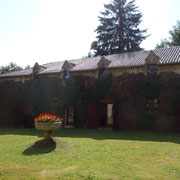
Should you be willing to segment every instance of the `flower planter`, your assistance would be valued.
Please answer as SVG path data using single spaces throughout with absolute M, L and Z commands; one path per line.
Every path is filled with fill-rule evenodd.
M 52 122 L 54 123 L 46 122 L 35 122 L 35 127 L 37 130 L 41 130 L 44 131 L 44 139 L 47 140 L 51 138 L 51 137 L 50 135 L 53 130 L 57 130 L 61 128 L 62 122 Z

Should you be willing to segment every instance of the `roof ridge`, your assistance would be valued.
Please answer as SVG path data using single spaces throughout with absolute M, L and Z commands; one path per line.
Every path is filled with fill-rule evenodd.
M 170 49 L 178 47 L 180 48 L 180 46 L 172 46 L 174 47 L 160 48 L 148 50 L 135 51 L 131 52 L 125 52 L 112 54 L 106 55 L 100 55 L 91 57 L 83 58 L 72 59 L 59 61 L 56 61 L 44 64 L 42 65 L 47 65 L 48 64 L 61 62 L 70 61 L 85 60 L 86 60 L 90 59 L 104 56 L 105 57 L 116 55 L 123 54 L 128 54 L 142 52 L 147 52 L 159 50 L 164 49 Z
M 168 49 L 179 48 L 180 48 L 180 46 L 173 46 L 171 47 L 167 47 L 154 49 L 153 51 L 156 50 Z
M 12 71 L 3 73 L 4 74 L 10 74 L 15 72 L 19 72 L 32 69 L 33 68 L 30 68 L 26 69 L 16 70 Z
M 160 57 L 160 64 L 165 64 L 166 62 L 173 63 L 180 63 L 180 46 L 174 46 L 172 47 L 166 48 L 162 48 L 151 50 L 144 50 L 132 52 L 127 52 L 108 55 L 104 56 L 104 57 L 110 61 L 111 61 L 109 68 L 119 68 L 124 67 L 137 66 L 144 65 L 145 61 L 144 62 L 145 59 L 148 55 L 150 51 L 152 51 L 157 55 Z M 71 70 L 76 71 L 80 71 L 93 70 L 97 69 L 97 65 L 98 61 L 102 56 L 93 56 L 95 57 L 84 58 L 80 58 L 78 59 L 66 60 L 70 63 L 73 63 L 77 65 Z M 62 68 L 62 66 L 65 61 L 54 61 L 56 62 L 51 62 L 41 65 L 42 66 L 47 67 L 41 73 L 41 74 L 50 73 L 54 73 L 61 72 Z M 10 76 L 19 76 L 28 75 L 32 74 L 31 70 L 33 69 L 31 68 L 29 69 L 25 69 L 17 71 L 8 72 L 1 75 L 0 76 L 5 76 L 3 77 Z

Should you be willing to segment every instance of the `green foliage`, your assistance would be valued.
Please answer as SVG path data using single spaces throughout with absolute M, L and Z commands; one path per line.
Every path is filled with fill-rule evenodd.
M 141 85 L 141 86 L 138 87 L 138 91 L 140 94 L 144 94 L 146 98 L 146 106 L 144 107 L 139 115 L 139 120 L 140 118 L 139 125 L 140 129 L 145 130 L 155 130 L 156 128 L 156 120 L 157 120 L 156 116 L 156 112 L 157 104 L 151 103 L 153 104 L 148 104 L 148 99 L 153 101 L 154 103 L 154 99 L 159 99 L 161 91 L 162 91 L 162 85 L 157 76 L 155 79 L 148 80 L 148 79 L 144 81 Z
M 174 29 L 169 32 L 171 36 L 171 46 L 179 46 L 180 44 L 180 21 L 177 21 L 177 25 L 172 28 Z
M 161 48 L 166 48 L 170 47 L 170 42 L 166 39 L 162 40 L 161 39 L 161 43 L 156 45 L 155 49 L 156 47 L 156 49 Z
M 66 107 L 70 106 L 75 108 L 75 126 L 78 127 L 82 127 L 84 126 L 86 122 L 87 112 L 88 105 L 86 101 L 87 101 L 86 90 L 87 90 L 86 86 L 86 82 L 88 79 L 88 77 L 79 76 L 75 76 L 65 81 L 66 87 L 65 85 L 65 89 L 64 106 Z
M 72 78 L 65 80 L 66 89 L 65 94 L 65 105 L 68 105 L 75 106 L 75 105 L 79 100 L 82 95 L 80 89 L 80 84 L 83 83 L 85 82 L 81 82 L 80 83 L 79 85 L 78 83 L 74 77 L 70 77 Z M 83 81 L 85 79 L 81 80 Z
M 129 73 L 121 75 L 120 77 L 113 77 L 111 73 L 104 78 L 95 79 L 91 77 L 81 76 L 71 76 L 70 79 L 63 81 L 57 78 L 42 78 L 36 81 L 26 81 L 23 83 L 19 83 L 12 81 L 5 81 L 0 83 L 0 105 L 1 119 L 0 124 L 3 125 L 6 123 L 11 126 L 22 125 L 20 121 L 20 107 L 22 106 L 22 102 L 24 101 L 31 105 L 34 117 L 37 117 L 41 113 L 50 113 L 62 117 L 67 107 L 74 107 L 75 111 L 75 127 L 85 127 L 87 118 L 88 108 L 88 103 L 98 102 L 105 97 L 109 98 L 113 103 L 113 116 L 116 121 L 113 126 L 117 129 L 130 130 L 136 129 L 153 130 L 158 129 L 157 118 L 162 118 L 168 116 L 167 120 L 172 118 L 172 122 L 168 122 L 170 126 L 174 125 L 171 130 L 179 129 L 180 101 L 180 76 L 176 74 L 171 77 L 168 73 L 168 80 L 166 75 L 160 75 L 153 79 L 148 79 L 142 74 L 127 74 Z M 147 99 L 158 99 L 159 104 L 156 106 L 147 104 Z M 52 102 L 53 97 L 54 98 L 58 99 L 58 103 L 54 104 Z M 164 121 L 158 119 L 162 125 Z M 167 95 L 170 91 L 170 96 Z M 168 100 L 166 102 L 166 96 Z
M 172 78 L 168 81 L 171 81 L 172 86 L 175 87 L 175 91 L 173 99 L 174 106 L 178 106 L 176 105 L 180 104 L 180 84 L 179 79 L 175 78 Z
M 177 130 L 175 131 L 180 131 L 179 128 L 180 128 L 180 124 L 178 123 L 180 123 L 179 119 L 180 113 L 179 108 L 180 110 L 180 83 L 179 79 L 175 78 L 174 78 L 172 79 L 171 80 L 172 86 L 175 87 L 174 97 L 173 95 L 172 99 L 172 103 L 170 105 L 171 109 L 170 107 L 170 111 L 169 116 L 174 116 L 175 118 L 174 122 L 173 123 L 173 129 Z
M 161 90 L 161 84 L 159 80 L 157 79 L 153 79 L 155 80 L 145 80 L 139 88 L 141 88 L 140 92 L 141 90 L 141 92 L 145 93 L 147 99 L 156 99 L 160 96 Z
M 30 90 L 27 91 L 31 94 L 27 95 L 27 101 L 31 103 L 32 105 L 34 114 L 37 116 L 41 113 L 50 113 L 55 114 L 59 116 L 61 116 L 61 114 L 59 113 L 63 112 L 59 109 L 61 109 L 63 94 L 63 90 L 60 81 L 59 81 L 55 78 L 51 78 L 47 79 L 42 79 L 35 81 L 31 82 L 32 84 Z M 52 103 L 52 99 L 54 98 L 59 98 L 58 103 L 55 107 Z
M 72 103 L 70 104 L 72 105 L 76 104 L 76 102 L 85 100 L 89 102 L 95 102 L 103 98 L 104 97 L 109 95 L 110 88 L 111 86 L 112 74 L 110 74 L 106 76 L 106 77 L 98 79 L 90 79 L 92 80 L 94 85 L 89 84 L 90 80 L 88 77 L 84 76 L 75 76 L 66 81 L 66 101 L 65 99 L 66 104 Z
M 144 111 L 143 113 L 142 111 L 139 117 L 139 126 L 141 130 L 151 131 L 155 130 L 156 126 L 156 117 L 154 113 L 150 113 L 148 111 Z M 151 112 L 151 110 L 149 111 Z
M 23 69 L 30 69 L 31 68 L 30 65 L 25 65 L 27 66 Z
M 21 83 L 17 83 L 13 81 L 2 81 L 0 84 L 0 106 L 1 118 L 0 123 L 1 125 L 5 124 L 6 125 L 14 126 L 16 125 L 16 121 L 14 121 L 15 116 L 14 116 L 16 108 L 16 104 L 20 99 L 21 98 L 19 93 L 21 85 Z
M 43 79 L 35 81 L 25 81 L 25 83 L 16 83 L 15 81 L 17 91 L 11 90 L 14 91 L 10 94 L 12 94 L 16 93 L 15 96 L 18 97 L 13 103 L 14 103 L 14 110 L 16 115 L 17 115 L 16 119 L 18 119 L 18 112 L 22 102 L 26 102 L 32 106 L 32 107 L 34 118 L 38 116 L 41 113 L 51 113 L 60 116 L 62 115 L 62 102 L 63 92 L 60 84 L 57 79 L 50 78 L 48 79 Z M 54 98 L 59 98 L 58 104 L 56 105 L 52 105 L 52 99 Z M 4 85 L 2 89 L 9 89 L 11 81 Z M 6 99 L 6 101 L 9 101 L 9 97 L 5 97 L 1 99 Z
M 156 45 L 156 49 L 159 48 L 165 48 L 173 46 L 180 46 L 180 21 L 177 21 L 177 25 L 172 27 L 174 28 L 170 31 L 169 30 L 170 38 L 168 39 L 161 40 L 161 43 Z
M 0 84 L 0 96 L 1 100 L 0 107 L 2 106 L 4 108 L 4 104 L 10 105 L 9 112 L 12 108 L 15 115 L 15 118 L 10 117 L 9 119 L 13 119 L 18 125 L 22 124 L 19 121 L 19 114 L 21 103 L 25 101 L 26 102 L 31 105 L 34 117 L 35 119 L 41 112 L 42 114 L 47 113 L 54 114 L 58 116 L 62 116 L 65 111 L 66 107 L 74 107 L 76 112 L 75 116 L 76 116 L 75 126 L 80 127 L 85 126 L 87 118 L 88 106 L 89 102 L 97 101 L 107 95 L 111 86 L 110 86 L 112 75 L 108 75 L 107 77 L 100 79 L 95 79 L 93 78 L 90 80 L 89 77 L 83 76 L 76 76 L 69 78 L 71 79 L 65 80 L 64 86 L 62 80 L 55 78 L 42 78 L 35 81 L 26 81 L 23 83 L 19 83 L 12 81 L 6 81 Z M 55 104 L 52 103 L 53 98 L 57 98 L 59 103 Z M 93 85 L 89 82 L 92 80 L 93 81 Z
M 24 69 L 20 66 L 19 66 L 16 64 L 12 62 L 10 63 L 8 64 L 10 65 L 5 66 L 1 66 L 0 69 L 0 74 L 7 73 L 8 72 L 21 70 Z
M 93 102 L 97 102 L 98 101 L 105 97 L 110 95 L 111 82 L 112 78 L 112 74 L 107 75 L 106 77 L 98 79 L 96 79 L 95 84 L 95 90 L 92 95 L 93 96 L 92 99 Z
M 87 56 L 83 56 L 83 58 L 90 58 L 94 56 L 94 55 L 91 51 L 87 53 L 89 54 Z
M 105 55 L 118 53 L 127 52 L 137 51 L 141 50 L 140 45 L 140 43 L 148 36 L 144 36 L 145 31 L 147 30 L 140 30 L 138 27 L 141 21 L 142 15 L 137 9 L 135 5 L 135 0 L 130 0 L 132 1 L 127 2 L 127 0 L 113 0 L 112 3 L 104 5 L 105 11 L 101 12 L 101 16 L 99 16 L 100 25 L 99 25 L 95 31 L 97 34 L 96 41 L 94 41 L 91 45 L 91 49 L 95 51 L 95 56 L 100 55 Z
M 82 101 L 82 100 L 78 102 L 75 107 L 75 118 L 76 116 L 75 122 L 75 126 L 78 127 L 85 127 L 87 119 L 88 109 L 88 102 L 85 100 Z
M 65 104 L 66 107 L 71 106 L 75 108 L 75 109 L 76 115 L 75 113 L 76 119 L 75 124 L 77 127 L 81 127 L 85 126 L 87 118 L 88 108 L 88 103 L 91 102 L 96 102 L 103 98 L 103 97 L 108 96 L 110 90 L 111 84 L 112 74 L 110 74 L 103 78 L 98 79 L 94 79 L 94 78 L 90 80 L 90 78 L 86 76 L 76 76 L 69 78 L 71 79 L 66 80 L 65 96 L 64 100 Z M 90 83 L 90 81 L 93 81 L 93 87 Z

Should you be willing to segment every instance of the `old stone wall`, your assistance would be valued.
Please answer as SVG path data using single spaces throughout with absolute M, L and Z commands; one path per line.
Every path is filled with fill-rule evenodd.
M 79 71 L 75 72 L 71 72 L 71 75 L 76 75 L 74 76 L 78 75 L 81 75 L 91 77 L 98 78 L 98 71 L 96 70 L 94 71 L 81 71 L 77 72 Z
M 35 81 L 27 81 L 24 83 L 18 83 L 14 81 L 5 81 L 0 83 L 0 125 L 19 126 L 24 125 L 21 121 L 21 110 L 27 116 L 31 116 L 33 111 L 34 118 L 40 113 L 53 113 L 61 115 L 65 112 L 66 107 L 70 106 L 75 108 L 76 112 L 76 124 L 79 128 L 82 124 L 84 128 L 87 120 L 87 113 L 88 103 L 94 102 L 92 103 L 98 102 L 105 96 L 113 102 L 113 107 L 114 129 L 123 130 L 142 130 L 161 131 L 180 132 L 180 75 L 173 72 L 162 72 L 153 79 L 149 80 L 143 73 L 124 73 L 121 75 L 114 77 L 109 76 L 108 78 L 97 79 L 92 77 L 78 76 L 70 79 L 63 85 L 61 78 L 50 77 L 52 78 L 45 77 Z M 58 98 L 58 104 L 53 104 L 53 98 Z M 25 107 L 22 107 L 23 103 Z
M 15 115 L 16 103 L 17 103 L 19 98 L 18 93 L 18 87 L 16 82 L 14 81 L 5 81 L 0 83 L 0 125 L 2 125 L 7 126 L 7 125 L 11 126 L 15 126 L 16 122 L 14 121 L 15 119 Z
M 117 98 L 117 102 L 114 103 L 115 107 L 114 118 L 116 122 L 115 127 L 116 129 L 125 130 L 144 130 L 159 131 L 180 132 L 180 75 L 176 73 L 172 72 L 165 72 L 159 74 L 155 79 L 151 80 L 147 80 L 143 74 L 134 74 L 136 75 L 129 74 L 125 74 L 116 78 L 112 80 L 112 92 L 114 97 Z
M 144 110 L 145 105 L 146 107 L 146 98 L 144 94 L 140 91 L 140 87 L 143 82 L 144 82 L 146 78 L 142 73 L 140 74 L 133 74 L 125 73 L 119 77 L 113 78 L 112 83 L 111 91 L 114 98 L 115 104 L 114 102 L 115 110 L 115 114 L 114 118 L 116 122 L 115 125 L 115 129 L 126 130 L 137 130 L 141 128 L 139 126 L 140 122 L 140 113 L 141 115 Z
M 168 72 L 174 72 L 175 73 L 180 74 L 180 64 L 168 64 L 170 65 L 167 64 L 165 65 L 159 65 L 159 73 Z
M 5 81 L 5 80 L 19 82 L 23 82 L 27 81 L 32 80 L 32 76 L 21 76 L 17 77 L 0 77 L 0 82 Z

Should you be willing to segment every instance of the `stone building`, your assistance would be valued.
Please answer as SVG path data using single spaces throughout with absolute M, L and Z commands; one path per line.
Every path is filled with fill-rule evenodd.
M 143 74 L 144 79 L 152 79 L 160 76 L 162 80 L 165 77 L 169 77 L 168 73 L 173 74 L 173 76 L 179 77 L 180 71 L 180 46 L 175 47 L 158 49 L 150 51 L 142 51 L 126 53 L 117 54 L 104 56 L 100 56 L 88 58 L 84 58 L 75 60 L 69 60 L 49 63 L 41 65 L 36 63 L 33 68 L 14 72 L 10 72 L 5 74 L 0 74 L 0 84 L 4 81 L 13 81 L 17 82 L 34 81 L 49 78 L 56 78 L 62 82 L 63 86 L 65 86 L 64 81 L 74 76 L 84 76 L 95 79 L 100 79 L 105 77 L 109 74 L 113 75 L 112 76 L 112 80 L 111 89 L 115 89 L 115 85 L 117 85 L 122 77 L 127 74 L 131 76 L 139 74 Z M 117 115 L 120 110 L 115 109 L 115 104 L 110 97 L 106 96 L 98 100 L 99 101 L 95 103 L 88 103 L 88 111 L 86 123 L 85 127 L 91 128 L 106 127 L 114 127 L 115 122 L 117 118 L 121 119 L 125 116 L 121 117 Z M 74 125 L 74 111 L 74 107 L 69 106 L 64 113 L 65 125 Z M 157 100 L 156 98 L 152 99 L 148 99 L 148 103 L 152 101 L 155 105 Z M 171 130 L 172 128 L 168 129 L 169 124 L 161 130 Z M 127 126 L 128 122 L 125 123 L 128 128 L 124 128 L 125 129 L 134 129 L 128 125 Z M 28 110 L 28 106 L 26 110 L 30 115 L 32 112 L 32 110 Z M 123 130 L 123 123 L 117 126 Z M 165 121 L 169 122 L 171 118 L 168 116 Z M 127 83 L 128 80 L 126 79 L 125 83 Z M 121 107 L 120 102 L 118 107 Z M 160 121 L 161 117 L 156 122 Z M 129 121 L 129 123 L 135 123 L 130 121 Z M 125 119 L 128 119 L 126 115 Z
M 21 81 L 30 80 L 34 78 L 40 78 L 48 76 L 49 77 L 59 77 L 63 78 L 64 75 L 67 78 L 72 75 L 84 75 L 92 77 L 98 78 L 101 73 L 112 73 L 113 77 L 119 76 L 126 72 L 129 73 L 136 73 L 141 72 L 145 74 L 152 74 L 152 71 L 159 73 L 167 71 L 171 71 L 180 74 L 180 46 L 175 47 L 158 49 L 151 51 L 142 51 L 126 53 L 117 54 L 100 57 L 100 56 L 88 58 L 84 58 L 75 60 L 53 62 L 42 65 L 36 63 L 33 68 L 4 74 L 0 75 L 0 79 L 1 81 L 5 79 L 8 80 Z

